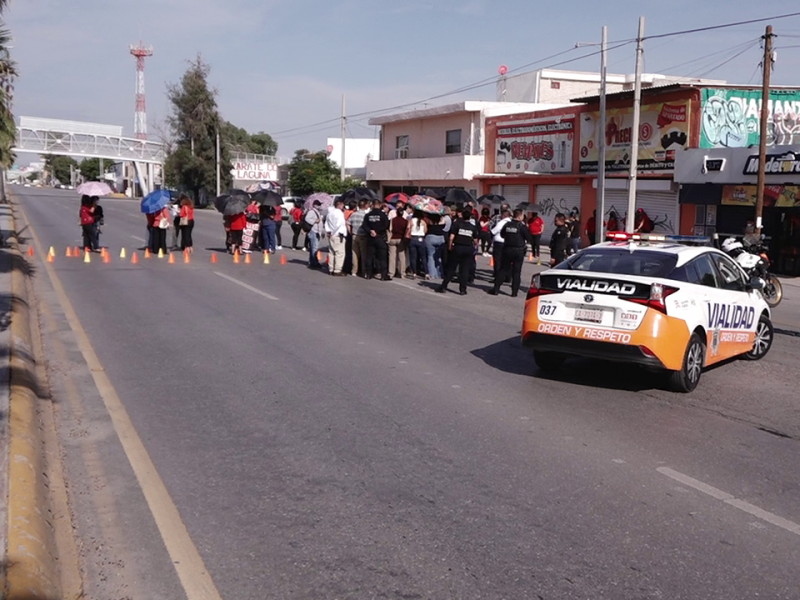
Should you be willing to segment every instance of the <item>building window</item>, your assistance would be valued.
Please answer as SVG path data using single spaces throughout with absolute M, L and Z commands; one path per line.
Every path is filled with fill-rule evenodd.
M 558 81 L 551 81 L 551 89 L 560 89 L 560 82 Z
M 446 154 L 459 154 L 462 152 L 461 139 L 461 135 L 462 131 L 460 130 L 450 130 L 446 132 Z
M 395 156 L 396 159 L 403 159 L 408 158 L 409 148 L 409 135 L 401 135 L 396 137 L 396 141 Z

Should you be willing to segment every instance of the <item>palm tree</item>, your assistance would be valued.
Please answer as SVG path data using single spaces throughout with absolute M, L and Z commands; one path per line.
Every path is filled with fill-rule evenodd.
M 0 18 L 0 168 L 9 168 L 13 163 L 15 158 L 12 150 L 16 137 L 16 129 L 11 108 L 11 102 L 13 91 L 13 82 L 16 75 L 16 66 L 10 55 L 9 48 L 11 37 L 10 33 L 4 26 L 4 22 Z M 0 0 L 0 15 L 7 5 L 7 0 Z

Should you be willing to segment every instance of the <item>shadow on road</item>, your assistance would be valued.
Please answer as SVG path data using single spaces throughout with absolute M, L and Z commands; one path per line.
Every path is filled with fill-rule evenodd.
M 554 373 L 546 373 L 538 368 L 530 351 L 522 347 L 520 338 L 516 336 L 479 349 L 473 350 L 471 354 L 482 360 L 489 366 L 505 373 L 568 383 L 588 387 L 637 392 L 656 389 L 667 390 L 666 379 L 663 375 L 651 372 L 636 365 L 627 365 L 603 361 L 578 358 L 571 358 L 567 360 L 562 370 Z

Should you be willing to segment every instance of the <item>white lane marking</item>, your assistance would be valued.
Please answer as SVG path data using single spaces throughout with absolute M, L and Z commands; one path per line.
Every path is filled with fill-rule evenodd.
M 144 243 L 147 241 L 143 238 L 138 236 L 133 235 L 129 236 L 133 239 L 134 239 L 143 243 Z
M 658 467 L 657 471 L 662 474 L 701 492 L 760 519 L 792 533 L 800 536 L 800 524 L 781 517 L 743 500 L 739 499 L 728 493 L 667 467 Z
M 436 294 L 433 290 L 417 286 L 408 285 L 397 280 L 393 278 L 392 283 L 410 290 L 422 293 L 431 295 L 435 297 L 441 297 L 443 298 L 447 295 L 441 294 Z
M 267 298 L 276 301 L 280 299 L 272 295 L 262 291 L 256 288 L 220 272 L 214 271 L 213 273 L 252 292 Z

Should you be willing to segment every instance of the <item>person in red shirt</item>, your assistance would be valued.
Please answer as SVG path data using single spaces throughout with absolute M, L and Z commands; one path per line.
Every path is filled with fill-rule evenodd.
M 290 212 L 290 224 L 293 232 L 292 245 L 292 250 L 303 250 L 298 244 L 299 242 L 299 237 L 302 230 L 303 208 L 299 205 L 295 203 L 295 207 Z
M 246 225 L 246 216 L 243 212 L 239 214 L 226 217 L 228 220 L 228 225 L 230 232 L 230 252 L 233 253 L 239 252 L 241 247 L 243 231 Z
M 537 263 L 541 265 L 540 250 L 540 245 L 541 239 L 544 229 L 544 222 L 537 212 L 532 212 L 528 222 L 529 231 L 532 237 L 532 250 L 533 256 L 537 259 Z
M 80 223 L 83 235 L 83 248 L 88 251 L 93 251 L 97 249 L 95 245 L 95 219 L 94 214 L 95 210 L 94 203 L 89 196 L 84 195 L 81 199 L 81 204 L 79 213 Z
M 179 221 L 181 248 L 184 251 L 188 250 L 189 254 L 193 252 L 193 246 L 192 233 L 194 226 L 194 206 L 192 200 L 185 194 L 181 194 L 179 200 L 180 206 Z
M 609 217 L 606 228 L 607 232 L 614 232 L 619 231 L 619 220 L 617 215 L 615 211 L 611 211 L 609 214 Z
M 489 256 L 489 250 L 492 244 L 492 237 L 489 226 L 491 220 L 490 209 L 487 207 L 482 207 L 481 214 L 478 219 L 478 224 L 480 231 L 481 251 L 484 257 Z

